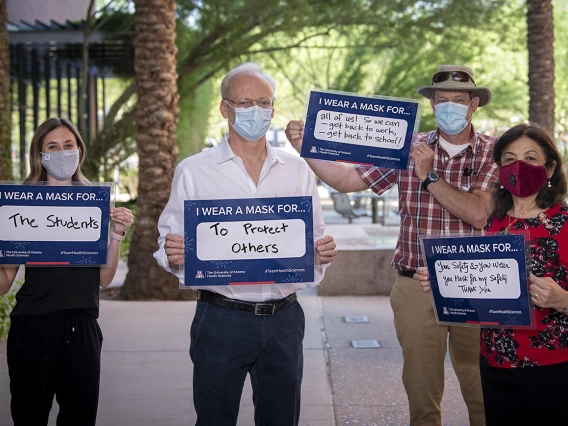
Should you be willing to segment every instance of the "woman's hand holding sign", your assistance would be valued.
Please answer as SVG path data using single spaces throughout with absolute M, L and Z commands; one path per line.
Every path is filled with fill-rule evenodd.
M 337 253 L 336 246 L 332 236 L 326 236 L 321 239 L 315 242 L 316 256 L 316 260 L 315 264 L 323 265 L 332 262 Z
M 107 268 L 101 268 L 100 279 L 100 286 L 104 288 L 108 286 L 113 280 L 118 264 L 120 249 L 120 243 L 125 237 L 127 231 L 134 221 L 134 217 L 131 210 L 123 207 L 117 208 L 113 206 L 110 206 L 110 216 L 111 222 L 109 243 L 107 253 Z
M 531 282 L 530 289 L 531 301 L 536 305 L 542 308 L 552 308 L 563 313 L 568 305 L 568 292 L 558 285 L 559 284 L 550 277 L 537 277 L 532 274 L 528 277 Z
M 117 208 L 111 205 L 110 209 L 110 213 L 111 219 L 113 223 L 113 227 L 111 230 L 115 233 L 119 235 L 124 235 L 129 228 L 133 224 L 134 218 L 133 213 L 129 209 L 122 207 Z

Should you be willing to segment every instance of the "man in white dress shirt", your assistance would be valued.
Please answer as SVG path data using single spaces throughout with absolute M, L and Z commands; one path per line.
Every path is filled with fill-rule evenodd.
M 190 356 L 194 364 L 193 391 L 198 425 L 221 426 L 236 425 L 242 390 L 247 373 L 251 376 L 256 425 L 285 426 L 297 425 L 299 420 L 303 360 L 304 314 L 296 298 L 296 291 L 319 284 L 323 276 L 325 268 L 337 254 L 332 236 L 324 236 L 324 221 L 314 176 L 304 160 L 275 149 L 267 142 L 266 137 L 274 111 L 275 81 L 255 64 L 245 63 L 229 72 L 222 81 L 220 111 L 229 124 L 229 132 L 218 146 L 183 160 L 175 169 L 170 198 L 159 220 L 159 250 L 153 255 L 162 267 L 183 279 L 184 244 L 183 239 L 183 200 L 255 198 L 297 196 L 313 196 L 315 255 L 315 282 L 267 285 L 220 286 L 198 287 L 199 293 L 195 316 L 191 328 Z

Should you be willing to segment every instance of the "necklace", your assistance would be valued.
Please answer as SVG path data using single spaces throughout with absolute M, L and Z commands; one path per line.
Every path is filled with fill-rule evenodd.
M 518 221 L 521 219 L 525 219 L 519 216 L 525 216 L 527 212 L 532 209 L 529 209 L 531 208 L 525 210 L 521 213 L 512 221 L 511 220 L 511 215 L 508 215 L 509 219 L 508 220 L 508 225 L 505 229 L 505 233 L 508 234 L 510 233 L 510 230 L 513 225 Z
M 508 234 L 510 233 L 510 228 L 521 218 L 517 217 L 516 219 L 511 222 L 511 216 L 509 216 L 509 221 L 508 225 L 505 229 L 505 233 Z

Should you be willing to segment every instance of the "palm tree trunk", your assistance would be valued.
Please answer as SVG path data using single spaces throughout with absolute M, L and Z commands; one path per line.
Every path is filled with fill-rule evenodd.
M 7 22 L 8 24 L 6 0 L 0 0 L 0 180 L 12 180 L 11 147 L 11 121 L 10 98 L 9 58 L 9 46 Z
M 528 29 L 527 42 L 529 58 L 529 73 L 528 77 L 529 91 L 529 120 L 540 125 L 552 135 L 554 135 L 555 118 L 554 114 L 555 104 L 554 79 L 554 51 L 553 44 L 554 38 L 553 29 L 553 11 L 552 0 L 527 0 L 527 25 Z
M 167 202 L 174 170 L 177 161 L 176 128 L 179 112 L 177 86 L 175 31 L 175 20 L 176 0 L 135 0 L 135 37 L 134 41 L 135 57 L 136 92 L 138 99 L 136 111 L 137 148 L 139 158 L 139 185 L 136 209 L 136 224 L 131 246 L 128 262 L 129 271 L 121 293 L 123 298 L 135 300 L 148 299 L 168 300 L 194 297 L 193 292 L 180 291 L 175 277 L 162 269 L 152 257 L 153 252 L 158 249 L 157 241 L 158 235 L 157 224 L 159 216 Z

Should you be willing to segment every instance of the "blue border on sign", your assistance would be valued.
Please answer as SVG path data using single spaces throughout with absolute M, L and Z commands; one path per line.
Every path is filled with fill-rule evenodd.
M 184 204 L 185 278 L 183 287 L 226 285 L 303 283 L 314 281 L 314 246 L 313 223 L 313 208 L 311 195 L 303 197 L 287 197 L 210 200 L 185 200 Z M 302 207 L 303 211 L 283 213 L 248 214 L 246 213 L 236 215 L 224 214 L 218 214 L 213 217 L 219 222 L 300 219 L 305 223 L 306 250 L 304 256 L 296 258 L 281 258 L 241 260 L 217 259 L 213 261 L 203 261 L 197 258 L 197 226 L 202 222 L 211 222 L 211 216 L 196 215 L 197 208 L 217 207 L 221 208 L 232 207 L 234 212 L 239 205 L 245 213 L 246 206 L 260 207 L 278 204 L 295 204 Z M 228 277 L 207 277 L 206 271 L 216 271 L 229 276 L 233 270 L 244 271 L 246 273 Z M 293 270 L 290 272 L 266 273 L 267 269 Z
M 505 235 L 491 235 L 468 237 L 420 237 L 422 244 L 423 252 L 429 274 L 436 315 L 439 323 L 470 325 L 478 325 L 490 327 L 504 326 L 509 327 L 533 327 L 533 321 L 532 308 L 529 300 L 526 249 L 525 240 L 527 236 L 523 234 L 509 234 Z M 516 299 L 447 298 L 442 296 L 440 292 L 435 270 L 435 262 L 439 260 L 471 261 L 485 259 L 514 259 L 518 262 L 519 268 L 520 296 Z M 432 246 L 457 246 L 459 252 L 459 246 L 478 245 L 481 244 L 509 244 L 517 251 L 503 252 L 493 251 L 486 253 L 460 253 L 443 253 L 433 254 Z M 452 315 L 449 311 L 449 307 L 459 309 L 461 313 Z M 489 311 L 498 311 L 501 313 L 493 313 Z
M 97 207 L 101 209 L 100 238 L 96 241 L 59 242 L 55 241 L 6 241 L 0 240 L 0 249 L 3 253 L 0 257 L 0 264 L 53 265 L 103 265 L 107 263 L 108 231 L 110 215 L 111 186 L 101 185 L 83 185 L 61 186 L 8 184 L 10 185 L 0 185 L 0 206 L 21 206 L 27 208 L 37 206 L 75 207 Z M 77 200 L 76 193 L 94 194 L 94 200 Z M 31 194 L 31 197 L 6 198 L 6 193 L 20 193 Z M 48 199 L 47 193 L 60 195 Z M 70 220 L 72 216 L 72 209 L 70 215 L 63 220 Z M 42 200 L 36 199 L 41 192 Z M 14 256 L 6 255 L 13 252 Z M 67 194 L 71 194 L 70 198 Z
M 312 90 L 309 95 L 301 153 L 302 157 L 374 166 L 393 169 L 406 169 L 413 135 L 417 130 L 420 118 L 420 101 L 374 96 L 364 96 L 353 93 L 316 90 Z M 316 138 L 314 134 L 318 114 L 321 110 L 377 117 L 403 120 L 407 122 L 407 128 L 403 147 L 399 149 L 382 148 L 351 144 L 338 141 L 326 141 Z M 377 109 L 354 109 L 340 105 L 352 105 L 353 103 L 369 105 Z M 386 112 L 390 108 L 404 108 L 404 114 Z M 336 100 L 335 106 L 320 101 L 321 99 Z

